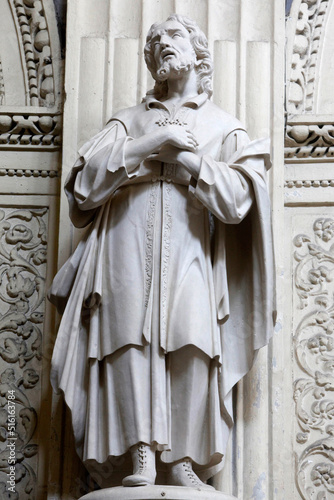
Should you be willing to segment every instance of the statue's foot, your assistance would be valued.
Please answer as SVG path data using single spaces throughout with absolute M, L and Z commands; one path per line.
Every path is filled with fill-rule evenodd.
M 203 489 L 208 490 L 216 490 L 213 487 L 203 483 L 195 473 L 192 467 L 192 463 L 190 459 L 185 459 L 171 465 L 168 475 L 168 485 L 191 487 Z
M 127 487 L 153 485 L 155 482 L 156 475 L 155 456 L 155 447 L 151 447 L 143 443 L 139 443 L 131 448 L 131 452 L 133 465 L 133 474 L 128 476 L 123 479 L 122 484 Z

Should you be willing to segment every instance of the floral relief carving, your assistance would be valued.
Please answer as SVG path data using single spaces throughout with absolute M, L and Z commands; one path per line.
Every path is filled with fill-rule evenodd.
M 289 113 L 298 114 L 310 113 L 313 109 L 314 95 L 314 89 L 318 59 L 319 49 L 321 41 L 321 34 L 325 23 L 329 0 L 301 0 L 300 5 L 293 46 L 292 61 L 292 65 L 287 106 Z
M 47 208 L 15 209 L 1 208 L 0 213 L 0 425 L 0 497 L 7 499 L 33 498 L 37 478 L 38 448 L 35 435 L 38 421 L 38 409 L 40 405 L 40 382 L 42 354 L 42 332 L 44 316 L 44 305 L 47 239 Z M 10 459 L 14 457 L 15 489 L 9 489 Z
M 55 103 L 55 95 L 52 59 L 47 21 L 45 14 L 42 0 L 38 1 L 32 0 L 10 0 L 12 10 L 17 22 L 18 31 L 21 35 L 26 66 L 28 91 L 29 91 L 29 104 L 32 106 L 53 106 Z
M 299 300 L 301 319 L 295 331 L 293 340 L 295 359 L 302 376 L 294 381 L 294 400 L 299 431 L 295 437 L 302 450 L 296 458 L 296 475 L 298 489 L 303 499 L 329 499 L 334 490 L 334 339 L 334 218 L 318 218 L 313 225 L 313 235 L 299 234 L 295 237 L 293 243 L 297 249 L 294 254 L 296 264 L 294 272 L 295 289 Z M 311 440 L 311 444 L 304 448 L 305 444 Z
M 299 459 L 297 477 L 298 490 L 303 499 L 329 500 L 333 497 L 334 489 L 334 426 L 330 425 L 326 427 L 327 437 L 317 441 L 305 449 Z

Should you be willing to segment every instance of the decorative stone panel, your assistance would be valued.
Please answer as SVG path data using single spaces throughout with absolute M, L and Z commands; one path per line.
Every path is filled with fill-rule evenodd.
M 41 394 L 42 358 L 42 338 L 45 304 L 45 290 L 48 208 L 2 208 L 0 210 L 0 356 L 1 360 L 0 379 L 0 497 L 4 499 L 31 499 L 36 498 L 38 459 L 37 431 Z
M 330 51 L 332 42 L 327 35 L 331 29 L 333 10 L 333 0 L 294 0 L 287 24 L 287 86 L 286 105 L 287 119 L 285 139 L 285 196 L 286 210 L 286 224 L 293 240 L 286 243 L 290 254 L 286 262 L 291 258 L 292 283 L 286 297 L 285 310 L 286 325 L 291 321 L 291 359 L 287 358 L 287 368 L 292 374 L 292 391 L 289 395 L 294 402 L 295 413 L 293 426 L 285 425 L 293 434 L 292 451 L 294 455 L 294 497 L 306 500 L 331 500 L 334 492 L 334 382 L 333 374 L 334 362 L 334 223 L 333 172 L 334 150 L 334 115 L 317 115 L 320 87 L 320 81 L 327 81 L 331 71 L 329 62 L 325 60 L 324 53 Z
M 298 302 L 294 307 L 295 326 L 293 340 L 293 347 L 296 366 L 293 386 L 297 428 L 295 435 L 296 447 L 296 479 L 298 491 L 303 499 L 308 500 L 318 499 L 329 500 L 334 492 L 334 379 L 333 375 L 334 361 L 334 215 L 332 210 L 333 217 L 324 217 L 316 218 L 307 233 L 297 234 L 293 241 L 294 249 L 294 292 Z

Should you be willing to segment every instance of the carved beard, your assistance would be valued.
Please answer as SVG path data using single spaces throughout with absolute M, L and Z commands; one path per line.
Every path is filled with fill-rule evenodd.
M 193 60 L 188 60 L 184 58 L 172 57 L 166 61 L 161 64 L 156 73 L 157 80 L 161 82 L 167 80 L 171 75 L 178 76 L 183 72 L 188 72 L 194 68 L 195 64 Z

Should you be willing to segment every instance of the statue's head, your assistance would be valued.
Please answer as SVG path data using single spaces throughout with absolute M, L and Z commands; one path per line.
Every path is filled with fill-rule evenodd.
M 156 83 L 153 91 L 148 92 L 154 94 L 156 98 L 161 98 L 167 95 L 168 87 L 168 78 L 179 74 L 185 71 L 189 71 L 194 68 L 197 74 L 197 83 L 198 93 L 206 92 L 210 98 L 212 94 L 212 82 L 213 64 L 209 50 L 206 36 L 200 29 L 196 23 L 188 18 L 175 14 L 171 14 L 164 23 L 157 23 L 152 25 L 148 33 L 144 50 L 145 61 L 150 72 Z

